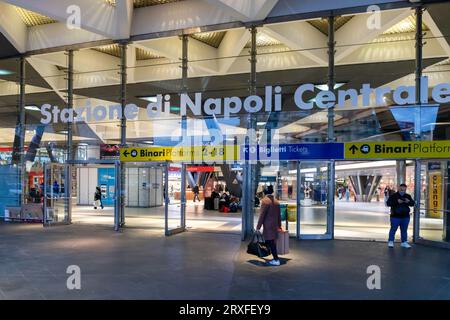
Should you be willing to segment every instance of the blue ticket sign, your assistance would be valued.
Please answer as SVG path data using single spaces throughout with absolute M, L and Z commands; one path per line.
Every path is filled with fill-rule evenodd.
M 305 143 L 303 144 L 290 144 L 268 145 L 259 145 L 241 146 L 241 152 L 240 159 L 251 160 L 269 161 L 284 160 L 326 160 L 333 159 L 340 160 L 344 159 L 344 143 Z

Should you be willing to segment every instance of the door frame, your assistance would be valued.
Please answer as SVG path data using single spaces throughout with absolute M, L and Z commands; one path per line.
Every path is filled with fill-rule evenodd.
M 176 228 L 169 228 L 169 194 L 168 190 L 169 178 L 169 174 L 168 174 L 171 163 L 166 162 L 163 163 L 164 169 L 164 189 L 163 191 L 165 195 L 164 199 L 165 207 L 165 236 L 171 236 L 177 234 L 182 233 L 186 231 L 186 190 L 185 186 L 186 178 L 186 164 L 181 162 L 181 183 L 180 206 L 180 226 Z
M 121 219 L 120 209 L 121 207 L 121 196 L 122 194 L 120 174 L 121 174 L 121 164 L 119 160 L 98 159 L 94 159 L 90 160 L 70 160 L 65 163 L 71 167 L 78 166 L 83 166 L 87 167 L 91 166 L 108 165 L 114 166 L 115 174 L 115 184 L 114 207 L 114 231 L 119 231 L 121 227 L 123 227 L 124 223 Z M 70 201 L 70 211 L 72 211 L 72 204 Z M 69 198 L 71 202 L 71 194 L 69 194 Z
M 42 221 L 44 227 L 66 225 L 71 225 L 71 214 L 72 212 L 71 207 L 72 203 L 71 198 L 71 192 L 70 192 L 72 184 L 71 176 L 71 165 L 66 163 L 44 163 L 43 172 L 44 170 L 44 177 L 43 181 L 44 187 L 43 194 L 44 192 L 43 207 L 42 206 L 43 213 L 43 217 Z M 63 168 L 65 177 L 64 182 L 65 182 L 64 195 L 63 199 L 64 203 L 64 214 L 67 214 L 67 218 L 65 221 L 51 222 L 48 218 L 48 209 L 55 208 L 53 204 L 49 206 L 47 205 L 49 200 L 52 204 L 54 200 L 53 195 L 52 197 L 53 192 L 49 193 L 52 195 L 48 199 L 48 186 L 51 186 L 51 180 L 49 185 L 48 182 L 48 173 L 53 176 L 52 172 L 55 167 Z
M 330 172 L 333 173 L 333 177 L 332 181 L 334 182 L 334 171 L 335 164 L 334 160 L 327 160 L 319 159 L 317 160 L 298 160 L 297 163 L 297 211 L 296 236 L 297 240 L 329 240 L 334 239 L 334 192 L 330 195 L 330 188 L 334 188 L 334 183 L 330 187 L 331 176 Z M 301 222 L 302 211 L 300 199 L 301 181 L 301 163 L 306 162 L 311 162 L 313 163 L 319 161 L 326 162 L 328 166 L 327 183 L 327 206 L 326 210 L 327 214 L 326 224 L 326 232 L 323 234 L 301 234 Z
M 420 183 L 415 191 L 415 197 L 416 205 L 414 208 L 414 234 L 413 239 L 414 243 L 441 248 L 450 249 L 450 243 L 443 241 L 437 241 L 433 240 L 425 239 L 420 236 L 420 224 L 421 226 L 420 205 L 421 185 Z M 416 186 L 417 176 L 421 182 L 421 169 L 422 161 L 426 163 L 430 161 L 435 161 L 450 162 L 450 159 L 446 158 L 438 159 L 429 158 L 431 159 L 415 159 L 415 186 Z M 444 200 L 447 193 L 448 184 L 443 186 L 442 194 Z M 443 214 L 450 214 L 450 210 L 442 209 Z M 420 201 L 417 201 L 417 193 Z M 442 183 L 444 183 L 445 179 L 442 179 Z M 423 199 L 426 201 L 429 199 Z M 443 228 L 445 227 L 443 224 Z M 443 222 L 444 225 L 444 219 Z
M 186 172 L 186 164 L 181 162 L 181 183 L 180 206 L 180 227 L 171 229 L 168 222 L 169 216 L 169 207 L 168 176 L 169 168 L 172 163 L 167 161 L 163 162 L 156 162 L 146 161 L 144 162 L 123 162 L 121 169 L 125 170 L 127 166 L 145 167 L 158 166 L 163 168 L 164 177 L 163 181 L 164 185 L 163 191 L 164 195 L 164 232 L 165 236 L 170 236 L 181 233 L 186 231 L 186 192 L 185 188 Z

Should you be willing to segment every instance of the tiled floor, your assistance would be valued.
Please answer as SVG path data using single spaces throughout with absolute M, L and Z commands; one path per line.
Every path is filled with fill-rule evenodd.
M 383 202 L 359 203 L 336 200 L 335 227 L 335 236 L 339 238 L 356 238 L 382 241 L 386 241 L 389 228 L 389 211 Z M 237 233 L 241 233 L 241 213 L 225 213 L 216 211 L 204 210 L 203 203 L 188 201 L 186 208 L 188 229 Z M 164 206 L 149 208 L 140 208 L 126 207 L 126 224 L 131 227 L 154 228 L 163 232 L 164 226 Z M 301 216 L 301 233 L 306 234 L 322 234 L 326 232 L 326 206 L 315 206 L 302 207 Z M 113 207 L 107 207 L 103 210 L 99 209 L 95 210 L 91 207 L 85 206 L 74 206 L 72 217 L 73 223 L 97 224 L 113 227 Z M 442 241 L 442 219 L 435 219 L 421 218 L 421 235 L 429 240 Z M 180 204 L 171 204 L 169 208 L 169 228 L 177 228 L 180 223 Z M 296 230 L 296 222 L 289 222 L 289 229 L 293 235 Z M 259 209 L 255 208 L 255 225 L 257 222 Z M 409 236 L 412 236 L 412 224 L 411 220 Z
M 107 226 L 79 224 L 44 228 L 40 225 L 0 224 L 0 299 L 234 299 L 450 299 L 450 251 L 418 245 L 409 250 L 400 248 L 388 249 L 385 243 L 335 240 L 331 241 L 298 241 L 291 239 L 291 253 L 285 256 L 287 263 L 279 267 L 261 266 L 261 260 L 245 253 L 246 243 L 240 241 L 240 236 L 229 234 L 189 232 L 165 238 L 157 229 L 128 228 L 117 234 Z M 66 286 L 67 277 L 66 270 L 69 265 L 78 265 L 81 269 L 81 290 L 68 290 Z M 369 290 L 366 285 L 368 265 L 378 265 L 381 270 L 381 290 Z

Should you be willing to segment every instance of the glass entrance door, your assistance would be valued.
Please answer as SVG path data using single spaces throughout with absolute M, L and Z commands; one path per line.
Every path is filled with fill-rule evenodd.
M 186 216 L 185 218 L 186 199 L 185 192 L 186 194 L 185 180 L 186 182 L 185 173 L 185 164 L 178 164 L 172 163 L 165 166 L 164 175 L 165 173 L 164 182 L 164 191 L 165 213 L 165 234 L 168 236 L 186 231 Z
M 71 205 L 70 188 L 71 183 L 70 174 L 71 166 L 67 164 L 49 163 L 44 166 L 44 189 L 43 222 L 44 226 L 57 225 L 65 225 L 71 223 Z
M 298 194 L 297 198 L 300 205 L 297 208 L 297 237 L 300 239 L 331 239 L 332 215 L 333 214 L 332 206 L 329 202 L 334 197 L 329 197 L 328 192 L 330 180 L 329 169 L 330 161 L 303 161 L 298 163 L 297 174 L 297 186 Z
M 428 160 L 429 159 L 420 161 L 420 180 L 417 179 L 420 184 L 420 189 L 421 193 L 419 225 L 418 236 L 418 240 L 425 242 L 429 241 L 446 247 L 450 247 L 450 220 L 449 216 L 450 208 L 450 188 L 449 184 L 450 170 L 450 159 L 444 159 Z

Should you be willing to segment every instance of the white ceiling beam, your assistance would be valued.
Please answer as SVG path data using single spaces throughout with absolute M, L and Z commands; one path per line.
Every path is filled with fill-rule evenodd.
M 114 56 L 101 52 L 91 49 L 82 49 L 84 50 L 75 51 L 74 58 L 74 70 L 77 72 L 94 72 L 104 70 L 109 70 L 114 69 L 119 72 L 120 59 Z M 46 54 L 34 55 L 33 58 L 41 60 L 51 64 L 63 67 L 67 67 L 67 57 L 65 52 L 58 52 L 56 53 L 50 53 Z
M 317 29 L 307 22 L 303 21 L 296 21 L 298 22 L 285 23 L 263 26 L 263 32 L 272 37 L 280 41 L 293 50 L 302 50 L 297 52 L 298 54 L 302 54 L 320 65 L 325 65 L 328 63 L 327 44 L 327 37 Z
M 254 0 L 250 1 L 234 0 L 204 0 L 213 5 L 217 6 L 230 12 L 231 15 L 239 18 L 243 22 L 264 20 L 273 8 L 278 1 L 279 0 Z
M 262 54 L 257 57 L 257 72 L 294 69 L 299 68 L 316 67 L 317 63 L 306 56 L 297 54 L 296 52 L 286 51 L 286 46 L 282 45 L 276 45 L 274 46 L 258 47 L 258 53 Z M 241 54 L 241 57 L 237 58 L 236 60 L 229 70 L 227 74 L 233 74 L 246 73 L 250 71 L 250 64 L 248 60 L 248 52 L 244 49 Z
M 136 47 L 132 46 L 133 45 L 128 45 L 127 48 L 126 59 L 127 59 L 126 63 L 127 69 L 127 83 L 134 83 L 135 81 L 136 61 L 137 63 L 136 54 Z
M 64 24 L 72 21 L 71 17 L 75 14 L 74 11 L 68 10 L 75 6 L 79 8 L 80 16 L 80 27 L 85 30 L 113 39 L 118 39 L 117 28 L 117 23 L 121 17 L 123 10 L 119 10 L 115 7 L 110 5 L 103 0 L 60 0 L 56 1 L 52 0 L 3 0 L 6 2 L 44 15 L 56 20 Z M 118 9 L 123 9 L 124 5 L 120 4 Z
M 195 73 L 197 69 L 211 73 L 218 73 L 219 70 L 217 58 L 217 49 L 192 38 L 189 38 L 188 43 L 188 58 L 190 61 L 195 60 L 189 63 L 189 67 Z M 170 59 L 176 61 L 180 61 L 182 54 L 182 41 L 176 37 L 172 37 L 170 38 L 153 39 L 133 43 L 133 45 L 140 48 Z M 204 59 L 211 59 L 206 61 L 199 61 Z
M 0 31 L 16 49 L 18 51 L 21 53 L 25 53 L 27 44 L 27 28 L 20 17 L 17 11 L 13 6 L 6 3 L 0 2 Z
M 2 96 L 17 95 L 19 91 L 19 87 L 18 83 L 10 81 L 0 81 L 0 96 Z M 48 92 L 50 90 L 49 89 L 36 86 L 28 85 L 26 85 L 26 89 L 25 90 L 27 94 L 36 93 Z M 0 101 L 0 106 L 3 106 L 1 102 Z
M 227 31 L 218 48 L 218 57 L 220 57 L 219 62 L 219 73 L 223 74 L 224 73 L 228 72 L 228 71 L 242 51 L 249 40 L 250 40 L 251 36 L 250 32 L 244 28 L 237 29 L 232 29 Z
M 194 28 L 233 22 L 240 20 L 229 13 L 229 11 L 224 10 L 216 5 L 212 5 L 202 0 L 187 0 L 183 1 L 148 7 L 138 8 L 134 10 L 131 32 L 132 37 L 133 36 L 160 32 Z
M 166 58 L 160 58 L 158 59 L 144 60 L 140 60 L 135 63 L 137 67 L 135 73 L 135 82 L 160 81 L 159 86 L 166 89 L 168 91 L 172 91 L 177 89 L 175 88 L 170 88 L 166 86 L 168 84 L 164 80 L 181 79 L 181 70 L 179 64 L 171 63 L 172 61 Z
M 368 21 L 372 14 L 361 14 L 353 17 L 339 29 L 335 32 L 336 49 L 335 60 L 338 62 L 362 46 L 371 41 L 396 24 L 411 15 L 411 9 L 400 9 L 396 10 L 380 11 L 380 28 L 368 29 Z
M 133 0 L 122 0 L 116 2 L 115 12 L 116 20 L 115 18 L 116 28 L 115 35 L 116 35 L 114 39 L 126 39 L 130 37 L 134 6 L 133 5 Z
M 69 30 L 64 23 L 54 23 L 50 24 L 41 25 L 28 28 L 28 38 L 27 51 L 32 51 L 50 48 L 59 47 L 76 44 L 98 41 L 107 39 L 106 37 L 81 29 L 77 29 Z
M 42 61 L 33 57 L 25 58 L 31 66 L 36 70 L 52 89 L 63 101 L 66 101 L 66 98 L 64 94 L 61 90 L 68 88 L 65 82 L 65 73 L 59 70 L 56 66 Z
M 338 64 L 356 64 L 380 62 L 414 60 L 415 58 L 415 41 L 414 39 L 415 33 L 404 33 L 402 34 L 392 34 L 380 36 L 376 42 L 360 47 L 355 51 L 343 58 Z M 423 58 L 429 58 L 444 57 L 448 56 L 437 39 L 427 39 L 426 43 L 423 47 Z M 382 39 L 386 42 L 381 42 Z
M 440 30 L 431 16 L 428 11 L 424 11 L 423 16 L 423 21 L 430 30 L 432 34 L 432 36 L 434 36 L 445 51 L 448 56 L 450 56 L 450 47 L 449 43 Z M 424 41 L 429 42 L 429 38 Z

